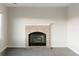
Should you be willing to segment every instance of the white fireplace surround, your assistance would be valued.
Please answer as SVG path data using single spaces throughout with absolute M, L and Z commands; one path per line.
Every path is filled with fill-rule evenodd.
M 50 35 L 51 31 L 50 33 L 51 29 L 50 31 L 51 25 L 49 24 L 43 24 L 39 25 L 41 24 L 35 25 L 31 24 L 33 25 L 26 25 L 25 29 L 26 33 L 26 44 L 25 42 L 26 47 L 29 47 L 28 43 L 29 37 L 28 37 L 30 33 L 35 32 L 41 32 L 46 34 L 46 46 L 44 47 L 51 47 L 51 40 L 50 36 L 52 35 Z

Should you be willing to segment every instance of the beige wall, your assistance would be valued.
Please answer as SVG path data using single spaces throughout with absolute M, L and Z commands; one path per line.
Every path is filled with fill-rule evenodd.
M 66 31 L 67 27 L 66 28 L 67 20 L 66 22 L 67 18 L 67 8 L 65 7 L 25 7 L 27 8 L 23 7 L 22 8 L 20 7 L 16 8 L 18 7 L 11 7 L 13 8 L 9 7 L 8 10 L 8 45 L 11 47 L 25 47 L 25 25 L 30 24 L 40 24 L 49 23 L 53 23 L 52 27 L 51 28 L 51 42 L 53 47 L 65 47 L 67 43 L 66 35 Z M 54 25 L 54 29 L 53 27 Z
M 0 6 L 0 12 L 2 15 L 2 37 L 0 39 L 0 52 L 2 52 L 6 47 L 7 49 L 7 10 L 4 6 Z
M 73 4 L 69 7 L 68 12 L 69 10 L 68 14 L 69 12 L 68 17 L 69 15 L 68 25 L 68 29 L 67 27 L 68 31 L 68 35 L 67 33 L 68 37 L 67 35 L 68 43 L 69 48 L 70 48 L 74 51 L 79 54 L 79 4 Z

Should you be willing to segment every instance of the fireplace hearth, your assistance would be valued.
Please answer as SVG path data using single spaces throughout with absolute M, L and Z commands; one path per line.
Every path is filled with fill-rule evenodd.
M 41 32 L 33 32 L 29 34 L 29 41 L 28 39 L 29 43 L 29 46 L 46 46 L 46 34 Z

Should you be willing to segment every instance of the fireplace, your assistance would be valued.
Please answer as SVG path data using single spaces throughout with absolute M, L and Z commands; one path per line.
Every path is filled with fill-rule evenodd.
M 33 32 L 29 34 L 29 41 L 28 39 L 29 43 L 29 46 L 46 46 L 46 34 L 41 32 Z
M 26 33 L 26 37 L 25 41 L 26 39 L 25 43 L 26 47 L 38 47 L 36 46 L 41 47 L 39 46 L 44 47 L 50 47 L 51 46 L 50 33 L 50 24 L 39 24 L 41 25 L 37 24 L 37 25 L 32 24 L 28 24 L 28 26 L 27 24 L 25 29 Z

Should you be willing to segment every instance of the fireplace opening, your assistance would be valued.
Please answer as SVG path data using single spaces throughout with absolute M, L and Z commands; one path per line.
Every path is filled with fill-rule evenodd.
M 46 34 L 41 32 L 33 32 L 29 34 L 29 41 L 28 39 L 29 43 L 29 46 L 46 46 Z

